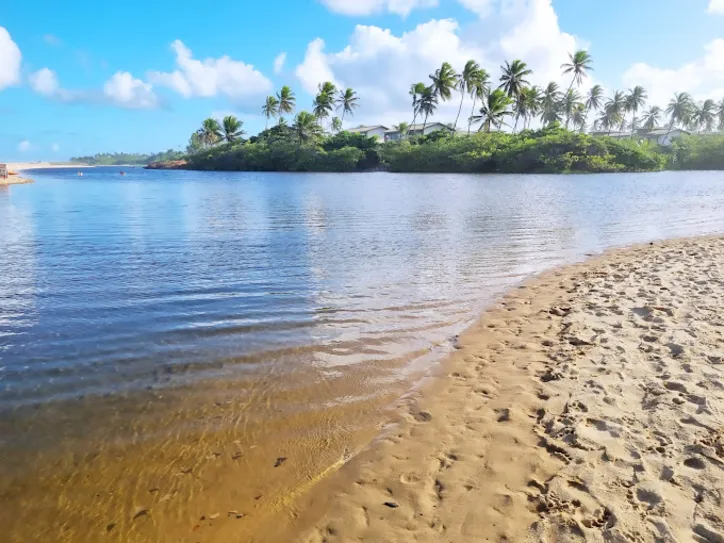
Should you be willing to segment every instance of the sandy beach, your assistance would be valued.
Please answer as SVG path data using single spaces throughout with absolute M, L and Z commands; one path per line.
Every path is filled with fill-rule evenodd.
M 76 164 L 65 162 L 13 162 L 11 163 L 7 163 L 8 170 L 13 171 L 19 171 L 31 169 L 65 168 L 83 168 L 94 167 L 84 164 Z
M 444 372 L 414 396 L 401 401 L 400 416 L 377 441 L 313 491 L 293 514 L 293 525 L 307 542 L 359 541 L 658 542 L 689 541 L 721 543 L 724 537 L 724 239 L 702 238 L 618 250 L 538 277 L 506 296 L 460 339 L 458 351 L 443 365 Z

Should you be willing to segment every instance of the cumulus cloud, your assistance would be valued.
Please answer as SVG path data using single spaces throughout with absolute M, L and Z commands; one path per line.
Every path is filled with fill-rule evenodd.
M 12 39 L 9 33 L 5 28 L 0 26 L 0 90 L 19 83 L 20 79 L 21 52 L 19 48 Z
M 29 140 L 23 140 L 19 142 L 17 147 L 18 151 L 23 152 L 25 152 L 31 149 L 32 146 Z
M 212 97 L 222 94 L 234 100 L 242 100 L 246 98 L 265 94 L 273 88 L 271 81 L 253 66 L 240 61 L 234 60 L 227 56 L 198 60 L 193 58 L 192 51 L 179 40 L 175 40 L 171 46 L 176 55 L 176 63 L 178 67 L 174 72 L 150 72 L 149 77 L 150 82 L 157 85 L 169 87 L 186 98 L 195 97 Z
M 664 105 L 669 101 L 675 92 L 688 92 L 699 98 L 711 97 L 717 99 L 722 99 L 721 88 L 724 84 L 724 39 L 716 39 L 705 46 L 703 55 L 696 59 L 679 67 L 671 68 L 656 67 L 645 63 L 637 63 L 631 66 L 623 75 L 623 82 L 626 87 L 641 85 L 649 91 L 649 103 Z
M 158 99 L 151 84 L 135 78 L 130 73 L 118 71 L 105 84 L 103 88 L 103 92 L 106 98 L 112 103 L 118 106 L 131 109 L 152 109 L 158 106 Z
M 384 12 L 391 12 L 406 17 L 413 9 L 434 7 L 438 5 L 438 0 L 321 0 L 329 9 L 337 13 L 354 16 L 361 16 Z
M 60 86 L 56 74 L 48 68 L 43 68 L 29 75 L 29 82 L 30 86 L 33 91 L 44 96 L 52 96 L 59 92 Z
M 710 13 L 724 15 L 724 0 L 710 0 L 707 11 Z
M 278 75 L 282 73 L 288 55 L 284 52 L 282 52 L 275 58 L 274 63 L 274 73 Z
M 318 83 L 329 80 L 340 86 L 355 88 L 360 96 L 360 107 L 355 116 L 356 122 L 382 122 L 387 124 L 410 119 L 409 87 L 414 81 L 431 82 L 427 76 L 447 60 L 459 71 L 469 59 L 474 59 L 489 72 L 495 82 L 499 76 L 501 64 L 506 60 L 523 59 L 535 73 L 530 78 L 531 83 L 544 85 L 552 79 L 567 87 L 571 80 L 561 74 L 561 64 L 568 60 L 568 54 L 584 45 L 579 38 L 562 31 L 550 0 L 493 0 L 489 2 L 460 0 L 482 16 L 464 28 L 452 19 L 432 20 L 399 35 L 377 26 L 357 26 L 346 47 L 338 51 L 326 51 L 324 40 L 318 38 L 309 43 L 303 62 L 296 69 L 296 76 L 306 91 L 315 94 Z M 457 113 L 459 101 L 440 104 L 434 120 L 451 122 Z

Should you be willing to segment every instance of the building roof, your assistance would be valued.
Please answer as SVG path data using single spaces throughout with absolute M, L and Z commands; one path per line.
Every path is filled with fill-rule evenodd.
M 642 133 L 639 135 L 648 136 L 664 136 L 670 133 L 674 132 L 678 132 L 686 134 L 689 134 L 689 132 L 685 130 L 677 128 L 670 129 L 666 128 L 658 128 L 653 130 Z
M 442 123 L 438 122 L 432 122 L 427 124 L 419 123 L 408 126 L 408 130 L 411 132 L 418 131 L 422 131 L 424 126 L 425 129 L 438 126 L 449 129 L 451 132 L 452 129 L 446 125 Z M 387 130 L 387 134 L 397 133 L 399 130 L 393 129 L 391 130 Z
M 376 129 L 382 129 L 386 131 L 390 130 L 386 126 L 382 125 L 373 125 L 369 126 L 361 126 L 345 130 L 348 132 L 353 133 L 366 133 Z

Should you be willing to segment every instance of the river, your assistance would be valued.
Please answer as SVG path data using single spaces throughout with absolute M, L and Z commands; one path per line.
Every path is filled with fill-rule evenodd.
M 259 531 L 290 511 L 294 498 L 369 442 L 386 419 L 387 410 L 453 347 L 452 339 L 501 293 L 533 274 L 607 248 L 658 239 L 724 232 L 724 172 L 668 172 L 643 174 L 492 176 L 461 175 L 250 173 L 151 171 L 136 168 L 104 167 L 85 170 L 84 177 L 69 169 L 28 172 L 36 184 L 0 190 L 0 457 L 0 520 L 11 541 L 98 541 L 99 534 L 117 541 L 165 541 L 264 540 Z

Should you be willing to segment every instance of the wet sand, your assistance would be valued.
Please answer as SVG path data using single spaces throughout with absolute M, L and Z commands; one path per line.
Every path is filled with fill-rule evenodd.
M 284 535 L 269 536 L 268 540 L 289 540 L 296 529 L 305 542 L 366 541 L 463 541 L 724 542 L 724 238 L 699 238 L 620 250 L 540 276 L 505 297 L 460 339 L 459 350 L 443 365 L 444 373 L 415 397 L 402 400 L 397 421 L 370 447 L 299 502 Z

